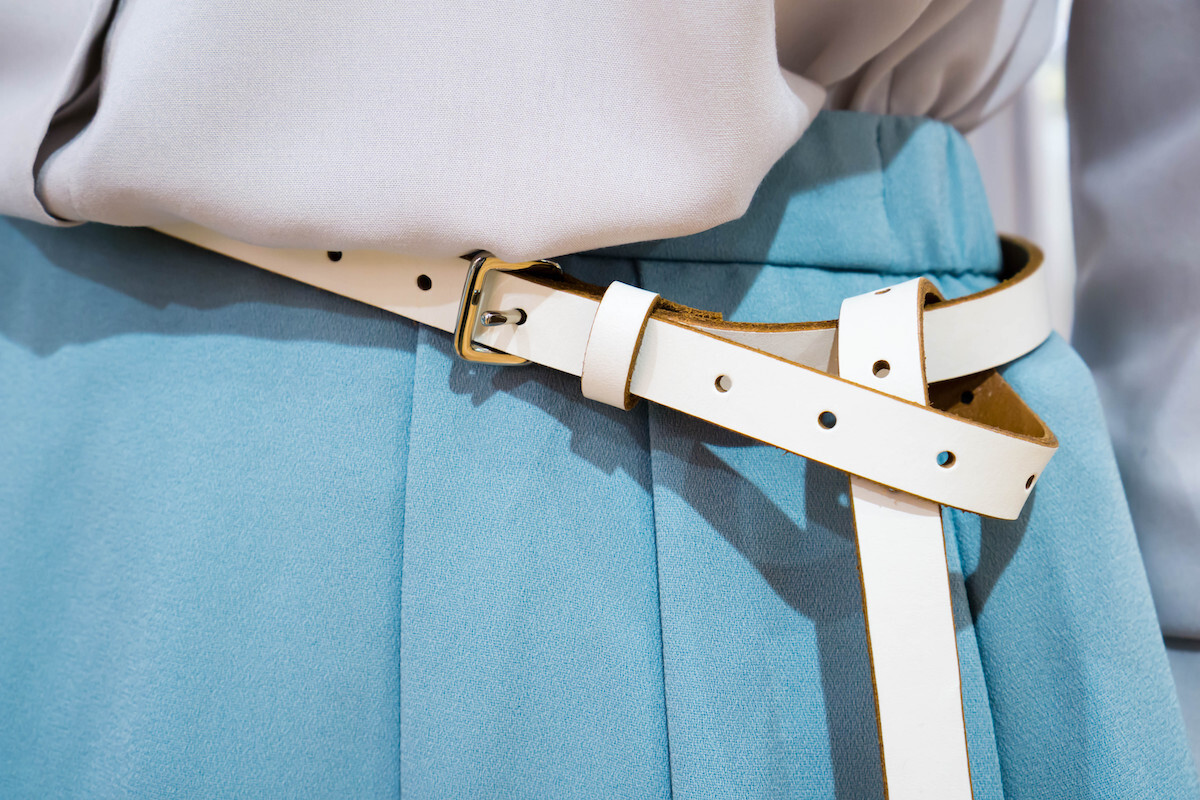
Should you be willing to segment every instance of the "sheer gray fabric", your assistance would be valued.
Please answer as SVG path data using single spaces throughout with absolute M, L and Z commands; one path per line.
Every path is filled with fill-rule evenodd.
M 1144 0 L 1138 3 L 1076 0 L 1070 37 L 1068 99 L 1072 133 L 1074 199 L 1079 276 L 1074 343 L 1094 371 L 1106 412 L 1134 521 L 1197 757 L 1200 753 L 1200 254 L 1200 6 L 1192 0 Z

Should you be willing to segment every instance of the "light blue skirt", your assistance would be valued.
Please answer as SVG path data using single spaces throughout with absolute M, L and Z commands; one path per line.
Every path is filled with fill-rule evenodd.
M 646 402 L 627 413 L 581 399 L 577 379 L 537 367 L 495 368 L 456 361 L 447 335 L 144 230 L 89 225 L 65 230 L 0 219 L 0 797 L 873 798 L 883 794 L 846 476 Z M 1069 346 L 1056 337 L 1005 370 L 1006 377 L 1062 442 L 1016 523 L 946 512 L 975 798 L 1194 798 L 1200 794 L 1112 453 L 1089 375 Z M 563 258 L 568 273 L 598 284 L 620 279 L 737 320 L 793 321 L 836 317 L 842 298 L 925 274 L 952 297 L 993 285 L 1001 268 L 996 238 L 970 151 L 949 127 L 921 120 L 829 112 L 771 172 L 745 218 L 696 236 Z

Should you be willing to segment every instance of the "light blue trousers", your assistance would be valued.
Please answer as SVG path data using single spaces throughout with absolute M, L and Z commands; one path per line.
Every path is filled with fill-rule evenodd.
M 498 369 L 455 360 L 448 336 L 145 230 L 88 226 L 60 230 L 0 219 L 0 797 L 843 798 L 883 797 L 846 476 L 648 403 L 626 413 L 581 399 L 577 380 L 539 367 Z M 1139 555 L 1090 376 L 1067 344 L 1055 337 L 1004 373 L 1062 443 L 1016 523 L 947 511 L 948 547 L 976 798 L 1196 798 L 1198 790 Z M 927 273 L 952 297 L 994 284 L 1001 265 L 995 235 L 969 149 L 949 127 L 927 121 L 828 112 L 769 174 L 746 217 L 700 235 L 563 258 L 567 272 L 598 284 L 620 279 L 738 320 L 791 321 L 836 317 L 842 298 Z

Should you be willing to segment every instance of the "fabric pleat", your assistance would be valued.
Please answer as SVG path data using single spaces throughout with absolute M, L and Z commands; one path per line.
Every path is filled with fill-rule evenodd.
M 446 335 L 424 330 L 419 338 L 407 484 L 402 605 L 402 787 L 414 797 L 665 797 L 669 795 L 654 527 L 645 408 L 630 413 L 578 400 L 578 380 L 537 368 L 497 369 L 458 361 Z M 631 282 L 629 265 L 615 271 Z

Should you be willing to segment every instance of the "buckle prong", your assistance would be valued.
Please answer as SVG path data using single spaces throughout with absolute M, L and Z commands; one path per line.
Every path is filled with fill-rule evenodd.
M 523 324 L 527 318 L 526 312 L 523 309 L 517 308 L 500 311 L 486 311 L 482 313 L 480 320 L 480 324 L 486 327 L 495 327 L 511 323 L 517 325 Z
M 527 315 L 523 309 L 511 309 L 498 311 L 481 309 L 485 279 L 488 273 L 495 271 L 512 272 L 530 269 L 550 269 L 561 275 L 561 267 L 554 262 L 545 260 L 514 263 L 501 261 L 485 251 L 469 255 L 471 263 L 464 286 L 455 333 L 455 345 L 458 355 L 468 361 L 501 365 L 519 365 L 528 363 L 525 359 L 475 344 L 473 340 L 479 326 L 493 327 L 510 323 L 519 325 L 525 322 Z

